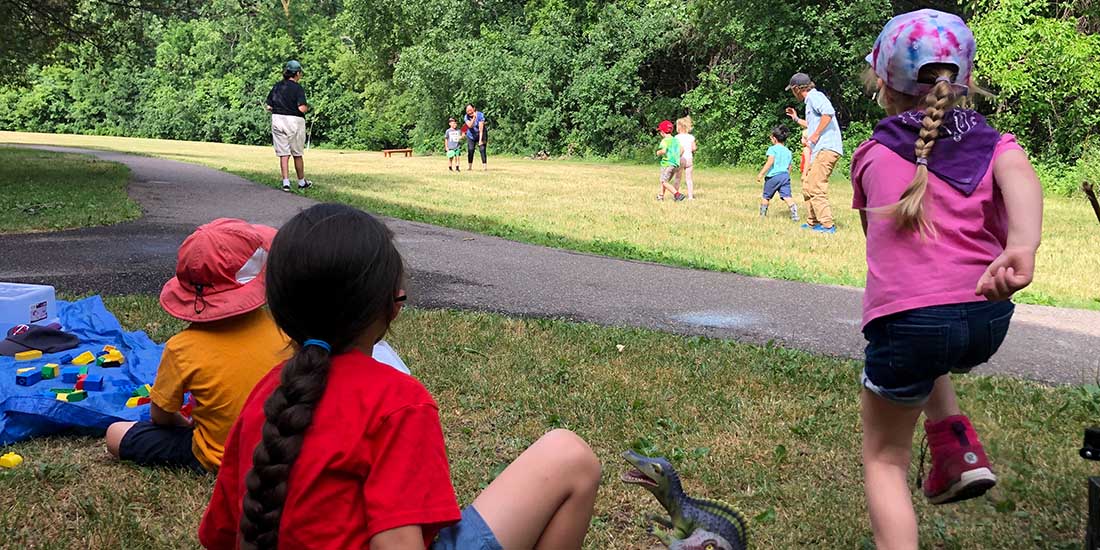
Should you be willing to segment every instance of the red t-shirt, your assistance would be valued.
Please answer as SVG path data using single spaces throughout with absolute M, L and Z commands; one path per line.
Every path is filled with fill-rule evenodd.
M 437 406 L 430 394 L 417 380 L 356 351 L 334 357 L 325 392 L 314 413 L 313 422 L 305 435 L 301 453 L 291 470 L 279 535 L 280 549 L 322 548 L 345 549 L 368 548 L 370 539 L 379 532 L 407 525 L 422 525 L 426 548 L 441 528 L 459 521 L 460 514 L 451 481 Z M 239 547 L 239 524 L 246 476 L 252 465 L 252 453 L 261 439 L 264 402 L 278 385 L 283 366 L 276 367 L 257 383 L 230 433 L 214 492 L 199 529 L 199 540 L 205 548 L 234 549 Z

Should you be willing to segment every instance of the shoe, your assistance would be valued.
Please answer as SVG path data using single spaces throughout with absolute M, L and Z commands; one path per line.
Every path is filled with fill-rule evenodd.
M 282 190 L 285 192 L 291 192 L 292 190 L 291 185 L 288 183 L 284 183 L 282 186 Z
M 450 171 L 454 171 L 454 168 L 451 166 L 449 166 L 448 169 Z
M 812 230 L 818 230 L 816 229 L 822 226 L 816 224 L 812 225 L 805 223 L 800 226 L 801 229 Z
M 662 195 L 656 195 L 656 200 L 658 201 L 662 201 L 664 200 L 664 196 Z
M 815 225 L 812 230 L 816 232 L 822 233 L 833 234 L 837 231 L 835 225 L 827 228 L 821 225 Z
M 926 441 L 932 455 L 932 467 L 926 479 L 918 479 L 918 487 L 922 488 L 925 496 L 933 504 L 943 504 L 980 497 L 997 483 L 984 450 L 968 418 L 962 414 L 945 418 L 937 422 L 925 422 Z M 922 449 L 920 475 L 923 475 L 924 448 Z
M 674 199 L 676 202 L 680 202 L 686 199 L 685 195 L 681 193 L 677 193 L 674 195 Z
M 301 191 L 309 188 L 313 185 L 311 180 L 304 180 L 303 182 L 299 182 L 298 186 L 298 190 Z

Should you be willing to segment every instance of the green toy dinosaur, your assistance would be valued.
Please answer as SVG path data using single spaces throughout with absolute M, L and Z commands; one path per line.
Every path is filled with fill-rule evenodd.
M 622 456 L 634 468 L 622 474 L 622 481 L 628 484 L 640 485 L 653 494 L 668 514 L 668 518 L 650 515 L 646 517 L 665 529 L 655 526 L 651 530 L 668 548 L 689 549 L 694 550 L 698 546 L 682 545 L 689 541 L 694 541 L 699 530 L 718 535 L 730 550 L 746 550 L 746 522 L 743 516 L 729 504 L 717 500 L 695 499 L 684 494 L 678 474 L 667 459 L 646 457 L 632 451 L 626 451 Z M 724 547 L 715 545 L 716 550 Z

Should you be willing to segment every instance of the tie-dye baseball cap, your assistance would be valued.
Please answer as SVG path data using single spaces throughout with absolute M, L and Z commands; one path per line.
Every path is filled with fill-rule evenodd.
M 924 9 L 895 16 L 888 22 L 876 40 L 872 53 L 865 58 L 876 74 L 891 89 L 911 95 L 919 96 L 927 93 L 934 83 L 917 81 L 919 70 L 926 65 L 935 63 L 952 64 L 958 68 L 958 72 L 952 84 L 961 95 L 967 92 L 972 73 L 976 46 L 973 34 L 962 19 L 952 14 L 930 9 Z

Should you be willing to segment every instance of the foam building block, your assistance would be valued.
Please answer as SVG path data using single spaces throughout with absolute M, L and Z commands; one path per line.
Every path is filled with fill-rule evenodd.
M 74 360 L 74 356 L 71 354 L 66 354 L 57 359 L 57 364 L 66 364 L 70 363 Z
M 87 391 L 73 391 L 68 393 L 58 394 L 56 399 L 60 401 L 71 402 L 78 402 L 83 400 L 87 398 Z
M 117 351 L 117 348 L 111 345 L 105 345 L 101 351 L 105 353 L 113 351 Z
M 104 379 L 102 375 L 96 374 L 89 374 L 83 381 L 83 389 L 86 391 L 102 391 L 104 386 Z
M 86 365 L 95 361 L 95 357 L 93 353 L 89 351 L 85 351 L 76 357 L 71 360 L 73 365 L 81 366 Z
M 96 364 L 107 368 L 120 366 L 125 360 L 124 356 L 118 350 L 112 350 L 100 356 L 96 359 Z
M 133 391 L 132 396 L 137 397 L 149 397 L 150 395 L 151 387 L 148 383 L 138 387 Z
M 88 374 L 89 370 L 89 366 L 81 366 L 78 371 L 80 375 L 84 375 Z
M 127 400 L 126 407 L 132 408 L 147 404 L 151 402 L 151 399 L 148 397 L 132 397 Z
M 16 353 L 14 357 L 16 361 L 25 361 L 37 359 L 42 357 L 42 352 L 39 350 L 30 350 L 27 351 Z
M 7 468 L 14 468 L 20 466 L 23 462 L 23 457 L 13 452 L 10 452 L 0 456 L 0 467 Z
M 75 390 L 84 390 L 84 383 L 88 375 L 86 374 L 78 375 L 77 380 L 74 386 Z
M 62 381 L 65 383 L 76 383 L 77 379 L 80 374 L 80 369 L 73 367 L 61 368 Z
M 20 368 L 16 370 L 16 374 L 22 374 L 30 372 L 36 370 L 36 368 L 34 367 L 26 367 L 24 368 Z
M 43 366 L 41 370 L 43 380 L 44 379 L 52 379 L 57 377 L 60 373 L 60 368 L 58 364 L 51 363 Z
M 42 380 L 41 372 L 35 370 L 32 372 L 17 374 L 16 379 L 16 384 L 20 386 L 31 386 Z

